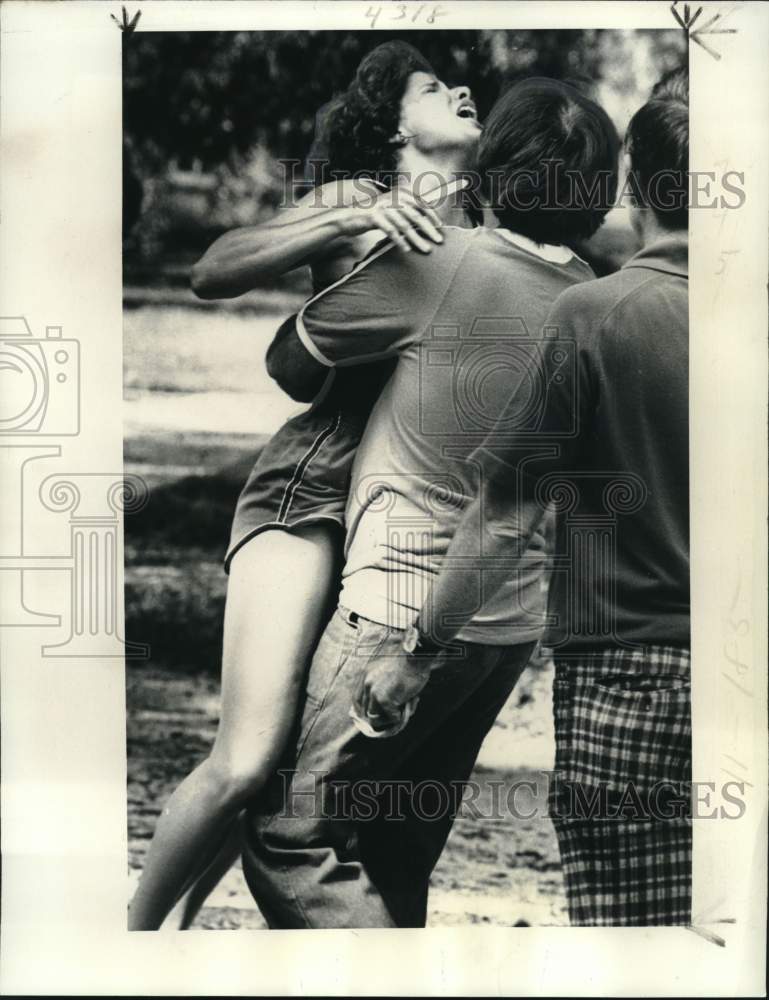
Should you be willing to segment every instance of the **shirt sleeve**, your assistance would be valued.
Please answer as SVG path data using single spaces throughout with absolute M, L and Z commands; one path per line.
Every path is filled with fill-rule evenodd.
M 415 251 L 407 253 L 388 244 L 377 248 L 348 274 L 309 300 L 296 316 L 296 332 L 307 351 L 320 363 L 329 367 L 355 365 L 397 355 L 405 346 L 417 338 L 432 320 L 458 266 L 461 246 L 439 246 L 426 256 Z
M 545 323 L 542 340 L 530 346 L 527 377 L 520 381 L 508 404 L 484 442 L 470 458 L 479 465 L 483 479 L 508 488 L 522 497 L 535 496 L 537 482 L 548 473 L 573 471 L 579 466 L 579 455 L 590 432 L 597 398 L 591 344 L 590 318 L 581 307 L 579 286 L 562 294 L 552 307 Z

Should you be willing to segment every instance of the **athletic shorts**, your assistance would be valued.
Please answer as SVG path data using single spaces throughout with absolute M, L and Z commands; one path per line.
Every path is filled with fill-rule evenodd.
M 267 443 L 258 458 L 237 501 L 224 566 L 228 573 L 233 555 L 249 540 L 264 530 L 273 529 L 292 530 L 312 524 L 324 523 L 344 529 L 346 508 L 354 458 L 371 410 L 394 367 L 390 361 L 336 371 L 333 384 L 323 399 L 309 410 L 288 421 Z

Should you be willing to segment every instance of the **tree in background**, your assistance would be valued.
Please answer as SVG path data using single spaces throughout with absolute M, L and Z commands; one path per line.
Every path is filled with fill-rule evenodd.
M 541 75 L 581 82 L 616 115 L 623 102 L 641 104 L 654 80 L 685 58 L 685 39 L 677 31 L 480 31 L 232 32 L 186 32 L 140 33 L 125 37 L 123 52 L 123 114 L 127 181 L 138 177 L 145 189 L 132 249 L 146 256 L 166 252 L 195 254 L 223 228 L 255 222 L 279 203 L 283 193 L 283 176 L 278 159 L 304 160 L 312 141 L 317 111 L 347 86 L 363 56 L 380 42 L 401 37 L 419 49 L 448 84 L 467 83 L 484 117 L 502 89 L 522 76 Z

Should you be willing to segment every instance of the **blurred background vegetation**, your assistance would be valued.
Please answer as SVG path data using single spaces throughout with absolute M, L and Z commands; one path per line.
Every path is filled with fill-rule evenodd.
M 183 279 L 182 271 L 220 232 L 238 225 L 254 224 L 273 213 L 283 197 L 285 175 L 278 160 L 304 161 L 311 144 L 318 110 L 347 86 L 363 56 L 382 41 L 402 37 L 421 51 L 448 84 L 469 84 L 483 119 L 501 91 L 522 76 L 541 75 L 581 82 L 610 113 L 620 133 L 659 77 L 686 57 L 684 33 L 674 30 L 601 31 L 414 31 L 402 32 L 208 32 L 140 33 L 125 37 L 123 48 L 126 264 L 128 278 L 149 281 Z
M 188 672 L 218 672 L 226 579 L 221 566 L 236 497 L 264 441 L 297 408 L 266 378 L 263 354 L 275 329 L 310 289 L 304 270 L 224 304 L 199 302 L 189 289 L 189 267 L 221 231 L 269 218 L 284 197 L 284 175 L 277 160 L 304 161 L 312 142 L 317 111 L 349 83 L 362 57 L 380 42 L 400 36 L 420 49 L 447 83 L 470 85 L 483 118 L 503 88 L 522 76 L 544 75 L 581 82 L 611 115 L 620 133 L 659 77 L 686 58 L 686 42 L 681 31 L 428 31 L 400 32 L 138 33 L 124 37 L 124 250 L 125 468 L 146 479 L 152 492 L 147 508 L 125 519 L 127 638 L 151 644 L 153 666 Z M 633 236 L 618 209 L 586 250 L 598 272 L 616 269 L 634 251 Z

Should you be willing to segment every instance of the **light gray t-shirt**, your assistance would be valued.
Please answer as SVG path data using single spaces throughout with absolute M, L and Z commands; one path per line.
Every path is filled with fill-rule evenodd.
M 533 441 L 548 388 L 536 379 L 542 354 L 554 378 L 569 352 L 562 350 L 553 331 L 543 331 L 544 320 L 555 299 L 567 287 L 594 277 L 588 265 L 564 247 L 539 246 L 505 230 L 445 228 L 445 243 L 428 255 L 397 250 L 376 251 L 350 274 L 308 302 L 297 318 L 297 332 L 309 351 L 327 366 L 345 366 L 398 355 L 398 366 L 374 407 L 356 456 L 347 511 L 346 559 L 340 603 L 364 617 L 403 629 L 415 620 L 463 513 L 478 490 L 478 467 L 467 460 L 517 394 L 517 410 L 508 416 L 518 441 L 530 431 Z M 489 581 L 480 570 L 473 618 L 459 638 L 487 644 L 514 644 L 540 638 L 546 607 L 542 581 L 546 558 L 543 535 L 537 531 L 524 559 L 512 563 L 504 586 L 489 597 Z

